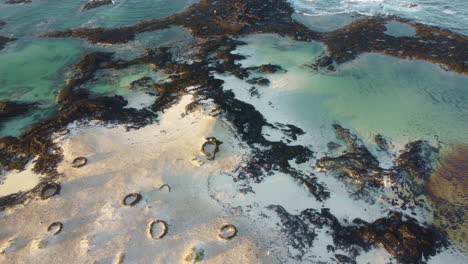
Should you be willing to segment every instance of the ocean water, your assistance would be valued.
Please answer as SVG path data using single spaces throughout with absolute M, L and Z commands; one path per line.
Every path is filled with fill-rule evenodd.
M 412 1 L 398 0 L 289 0 L 298 12 L 310 16 L 315 16 L 357 13 L 355 14 L 369 15 L 388 14 L 395 15 L 410 19 L 416 22 L 433 25 L 452 30 L 459 33 L 468 34 L 468 5 L 466 0 L 416 0 Z

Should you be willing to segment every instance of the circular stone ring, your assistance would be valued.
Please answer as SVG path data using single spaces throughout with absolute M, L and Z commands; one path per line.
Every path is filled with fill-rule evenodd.
M 51 224 L 50 224 L 47 230 L 49 232 L 55 229 L 55 232 L 54 230 L 53 235 L 57 235 L 58 234 L 62 231 L 63 225 L 61 222 L 55 222 Z
M 77 157 L 79 158 L 75 158 L 72 163 L 72 167 L 74 168 L 78 168 L 82 167 L 87 164 L 87 158 L 83 157 Z
M 171 192 L 171 188 L 168 184 L 164 184 L 160 186 L 159 189 L 160 190 L 161 190 L 166 187 L 168 190 L 168 192 Z
M 215 156 L 218 151 L 218 147 L 219 148 L 217 143 L 213 141 L 209 140 L 205 142 L 204 143 L 201 148 L 201 152 L 206 156 L 208 157 L 208 160 L 214 160 Z M 208 146 L 211 145 L 213 146 L 213 151 L 212 149 L 211 153 L 205 150 L 207 146 Z
M 157 240 L 163 238 L 167 233 L 167 224 L 165 221 L 161 220 L 154 220 L 149 224 L 148 229 L 149 227 L 148 232 L 151 238 Z M 160 224 L 162 227 L 162 229 L 159 235 L 155 237 L 153 233 L 153 226 L 157 224 Z
M 49 198 L 59 193 L 61 188 L 59 184 L 52 182 L 50 182 L 43 186 L 41 190 L 41 198 L 44 200 Z
M 122 201 L 122 204 L 126 206 L 133 206 L 139 202 L 142 198 L 142 196 L 138 193 L 132 193 L 125 196 Z M 133 201 L 130 201 L 130 202 L 127 200 L 131 198 L 133 198 Z
M 225 240 L 229 240 L 233 238 L 237 235 L 237 229 L 234 225 L 230 224 L 224 224 L 219 230 L 218 238 Z

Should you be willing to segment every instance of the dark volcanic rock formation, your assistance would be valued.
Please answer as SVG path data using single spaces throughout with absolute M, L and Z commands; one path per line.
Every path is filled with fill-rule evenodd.
M 90 1 L 84 4 L 83 5 L 81 8 L 83 10 L 88 10 L 96 8 L 101 6 L 108 5 L 113 3 L 112 0 L 90 0 Z
M 193 5 L 185 11 L 165 18 L 145 21 L 134 25 L 113 29 L 91 28 L 82 28 L 70 30 L 52 32 L 42 36 L 47 37 L 69 37 L 82 38 L 94 43 L 105 43 L 109 44 L 124 43 L 134 39 L 135 34 L 163 29 L 172 26 L 181 26 L 187 28 L 197 37 L 223 36 L 238 36 L 255 33 L 273 33 L 300 41 L 310 41 L 314 40 L 324 42 L 331 56 L 325 56 L 314 64 L 333 71 L 333 61 L 339 64 L 355 59 L 360 53 L 375 52 L 402 58 L 411 58 L 429 61 L 443 65 L 449 69 L 461 73 L 468 74 L 466 45 L 468 47 L 468 37 L 435 27 L 410 22 L 404 19 L 392 16 L 363 18 L 333 32 L 321 33 L 313 31 L 292 19 L 293 8 L 284 0 L 242 0 L 238 1 L 220 0 L 202 0 L 198 3 Z M 416 35 L 409 37 L 396 37 L 385 34 L 387 23 L 394 20 L 407 24 L 416 29 Z

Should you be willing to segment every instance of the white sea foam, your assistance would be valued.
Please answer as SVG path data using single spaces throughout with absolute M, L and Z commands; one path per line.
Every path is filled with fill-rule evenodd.
M 309 15 L 327 15 L 349 13 L 358 13 L 364 15 L 371 15 L 388 14 L 400 16 L 422 23 L 444 27 L 464 34 L 468 34 L 468 18 L 466 14 L 468 11 L 468 7 L 465 0 L 454 0 L 432 1 L 416 0 L 412 1 L 396 0 L 290 0 L 297 12 Z M 460 12 L 455 12 L 452 10 L 460 10 Z

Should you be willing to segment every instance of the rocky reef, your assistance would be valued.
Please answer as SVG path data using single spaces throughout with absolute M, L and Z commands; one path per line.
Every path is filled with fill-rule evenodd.
M 332 71 L 334 62 L 340 64 L 354 59 L 361 53 L 375 52 L 401 58 L 420 59 L 443 65 L 448 69 L 459 73 L 468 74 L 467 64 L 468 58 L 465 48 L 468 44 L 468 37 L 435 27 L 411 22 L 405 19 L 392 16 L 363 18 L 334 31 L 322 33 L 314 31 L 292 19 L 293 10 L 286 0 L 255 0 L 251 1 L 203 0 L 180 13 L 161 19 L 148 20 L 137 24 L 113 29 L 93 28 L 82 28 L 51 32 L 42 36 L 47 37 L 69 37 L 82 38 L 94 43 L 111 44 L 124 43 L 134 39 L 135 35 L 143 32 L 159 30 L 173 26 L 180 26 L 189 29 L 193 35 L 198 37 L 221 36 L 240 36 L 256 33 L 271 33 L 290 37 L 295 40 L 302 41 L 322 41 L 326 46 L 329 54 L 315 63 Z M 396 21 L 412 27 L 416 30 L 416 36 L 395 37 L 385 33 L 387 22 Z

